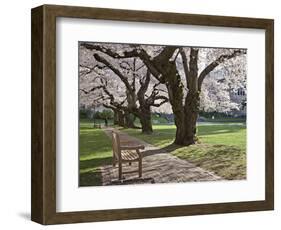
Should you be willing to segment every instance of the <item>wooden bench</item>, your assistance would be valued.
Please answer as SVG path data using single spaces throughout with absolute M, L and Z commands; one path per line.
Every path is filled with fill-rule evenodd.
M 126 145 L 121 145 L 120 140 L 119 134 L 113 131 L 112 134 L 112 138 L 113 158 L 113 166 L 115 166 L 117 162 L 118 164 L 118 170 L 119 180 L 122 180 L 122 173 L 127 173 L 136 172 L 138 171 L 139 175 L 139 177 L 142 177 L 142 155 L 140 151 L 140 149 L 144 149 L 144 145 L 138 145 L 127 142 Z M 131 162 L 135 162 L 136 160 L 138 163 L 138 169 L 137 171 L 123 172 L 122 171 L 122 163 L 126 163 L 127 161 L 131 166 Z

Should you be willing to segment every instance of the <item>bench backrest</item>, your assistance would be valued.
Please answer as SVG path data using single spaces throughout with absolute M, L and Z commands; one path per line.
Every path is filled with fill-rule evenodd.
M 120 145 L 120 140 L 119 135 L 115 132 L 113 130 L 112 135 L 112 145 L 113 153 L 117 159 L 120 159 L 121 154 Z

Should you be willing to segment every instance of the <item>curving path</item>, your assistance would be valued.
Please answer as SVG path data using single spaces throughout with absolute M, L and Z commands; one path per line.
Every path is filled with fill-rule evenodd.
M 142 140 L 138 139 L 116 129 L 110 128 L 104 128 L 103 130 L 111 139 L 111 133 L 113 130 L 119 133 L 121 142 L 132 142 L 144 145 L 146 149 L 142 151 L 143 157 L 143 178 L 138 178 L 138 172 L 124 174 L 125 178 L 122 182 L 118 181 L 118 166 L 108 165 L 101 167 L 102 179 L 103 185 L 122 184 L 154 183 L 175 183 L 180 182 L 211 181 L 224 180 L 220 177 L 211 172 L 196 166 L 188 161 L 180 159 L 164 150 L 154 146 Z M 138 162 L 133 162 L 130 167 L 127 163 L 123 165 L 123 171 L 134 171 L 138 169 Z

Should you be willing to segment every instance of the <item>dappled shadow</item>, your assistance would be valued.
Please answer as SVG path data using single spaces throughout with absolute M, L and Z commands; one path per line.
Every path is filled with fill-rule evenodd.
M 145 157 L 157 154 L 166 153 L 166 152 L 161 149 L 151 149 L 149 150 L 145 150 L 141 152 L 142 156 Z
M 155 182 L 155 180 L 153 178 L 149 177 L 147 178 L 135 178 L 120 180 L 113 180 L 108 184 L 106 185 L 120 185 L 137 184 L 154 184 Z
M 121 182 L 123 184 L 154 183 L 149 179 L 159 178 L 158 182 L 163 179 L 163 181 L 192 181 L 200 179 L 202 176 L 195 176 L 191 179 L 187 177 L 192 175 L 193 169 L 198 166 L 205 168 L 211 171 L 220 171 L 227 170 L 227 178 L 238 178 L 233 172 L 239 169 L 240 165 L 234 167 L 229 159 L 230 166 L 223 162 L 230 154 L 233 158 L 238 151 L 227 146 L 221 145 L 211 145 L 200 143 L 190 147 L 177 145 L 170 143 L 174 140 L 176 128 L 172 126 L 170 127 L 160 127 L 150 135 L 145 135 L 139 132 L 128 130 L 119 129 L 121 142 L 138 143 L 146 146 L 142 152 L 143 158 L 143 170 L 145 178 L 138 179 L 136 174 L 129 174 L 129 180 Z M 100 157 L 91 155 L 94 158 L 80 160 L 80 186 L 96 186 L 104 184 L 107 181 L 112 181 L 111 185 L 121 183 L 113 181 L 118 177 L 118 167 L 112 167 L 111 144 L 111 129 L 102 129 L 107 137 L 109 141 L 99 141 L 98 137 L 103 132 L 91 133 L 86 130 L 82 131 L 85 138 L 86 137 L 85 141 L 81 141 L 80 145 L 84 146 L 84 143 L 89 144 L 83 148 L 83 151 L 99 153 L 100 152 L 107 152 Z M 214 125 L 210 126 L 198 126 L 199 141 L 201 136 L 204 141 L 204 136 L 213 135 L 212 138 L 216 138 L 217 134 L 238 133 L 246 129 L 246 126 L 240 125 L 235 126 L 227 125 Z M 110 174 L 112 179 L 104 180 L 106 172 Z M 129 168 L 137 168 L 137 163 L 133 163 Z M 200 155 L 204 149 L 204 157 Z M 198 160 L 191 157 L 201 157 Z M 232 139 L 231 134 L 227 139 Z M 188 161 L 192 162 L 192 165 L 189 165 Z M 229 170 L 230 167 L 236 170 Z M 132 181 L 130 177 L 135 177 Z M 245 170 L 241 167 L 241 171 Z M 201 174 L 198 170 L 198 175 Z M 224 171 L 222 174 L 225 175 Z
M 197 127 L 197 131 L 199 136 L 202 135 L 202 136 L 207 135 L 213 135 L 231 133 L 235 133 L 240 131 L 246 129 L 246 125 L 233 125 L 229 124 L 213 125 L 206 125 L 202 124 L 198 126 Z M 153 133 L 149 134 L 135 133 L 134 134 L 135 137 L 141 136 L 145 135 L 143 136 L 154 138 L 161 138 L 161 140 L 169 140 L 174 138 L 176 131 L 176 127 L 171 125 L 171 127 L 159 128 L 154 129 Z M 130 135 L 132 135 L 132 133 L 127 129 L 120 129 L 120 131 L 124 131 Z
M 97 186 L 102 185 L 102 175 L 100 170 L 95 170 L 97 171 L 90 172 L 80 173 L 79 178 L 79 186 Z
M 91 155 L 91 153 L 103 152 L 107 152 L 107 151 L 111 150 L 111 146 L 109 147 L 108 145 L 104 145 L 104 146 L 98 148 L 98 150 L 92 148 L 94 147 L 92 146 L 83 147 L 83 148 L 80 152 L 80 156 L 84 156 L 82 157 L 86 156 Z M 97 141 L 88 141 L 87 143 L 93 142 L 93 146 L 96 142 Z
M 102 174 L 100 168 L 101 167 L 106 165 L 110 165 L 112 162 L 112 157 L 105 157 L 101 158 L 96 158 L 85 160 L 80 160 L 79 166 L 80 170 L 83 170 L 87 172 L 80 172 L 79 177 L 79 185 L 82 186 L 95 186 L 102 185 Z
M 80 126 L 79 129 L 82 130 L 87 130 L 98 129 L 96 128 L 95 128 L 87 126 Z
M 156 154 L 169 153 L 179 148 L 185 147 L 183 146 L 182 146 L 174 144 L 170 144 L 166 146 L 161 148 L 151 149 L 146 150 L 142 151 L 142 156 L 144 157 L 154 155 Z
M 236 146 L 232 146 L 219 144 L 214 145 L 204 144 L 197 144 L 185 148 L 179 149 L 172 154 L 180 158 L 191 162 L 197 166 L 211 171 L 224 178 L 228 180 L 237 180 L 246 179 L 246 151 Z
M 210 125 L 208 126 L 199 126 L 197 127 L 198 131 L 198 136 L 213 135 L 223 134 L 230 133 L 235 133 L 240 131 L 247 128 L 245 126 L 240 125 L 242 126 L 237 125 L 233 126 L 229 125 Z
M 171 152 L 179 148 L 186 147 L 184 146 L 179 145 L 172 143 L 162 148 L 162 150 L 167 152 Z
M 159 148 L 146 148 L 142 153 L 144 157 L 157 154 L 174 152 L 175 150 L 188 147 L 186 146 L 182 146 L 171 143 L 174 139 L 174 130 L 164 129 L 155 131 L 152 135 L 146 135 L 136 134 L 138 135 L 131 134 L 136 137 L 144 140 L 148 142 L 153 139 L 154 146 L 162 146 Z M 240 135 L 241 132 L 245 132 L 247 126 L 239 125 L 235 126 L 221 125 L 215 125 L 211 126 L 203 126 L 199 127 L 199 131 L 198 135 L 199 139 L 198 143 L 195 145 L 200 147 L 202 144 L 208 144 L 208 141 L 205 142 L 206 135 L 216 139 L 216 135 L 219 138 L 216 144 L 222 144 L 223 147 L 225 141 L 229 140 L 226 146 L 232 145 L 231 138 L 232 138 L 232 134 L 236 135 Z M 224 134 L 221 137 L 220 134 Z M 227 134 L 231 134 L 228 137 Z M 218 145 L 214 147 L 219 147 Z
M 183 160 L 171 154 L 164 153 L 160 154 L 156 154 L 143 157 L 142 172 L 142 178 L 138 178 L 138 162 L 134 162 L 130 165 L 124 164 L 122 168 L 124 173 L 122 182 L 118 181 L 118 168 L 111 165 L 106 166 L 102 168 L 102 180 L 103 185 L 140 184 L 147 183 L 145 184 L 156 183 L 174 183 L 194 181 L 212 181 L 221 180 L 221 178 L 212 173 L 201 168 L 196 167 L 195 165 L 185 160 Z
M 80 160 L 80 165 L 79 163 L 80 170 L 90 169 L 92 168 L 99 167 L 105 165 L 111 164 L 112 162 L 112 157 L 110 156 L 111 157 L 96 158 L 85 160 Z

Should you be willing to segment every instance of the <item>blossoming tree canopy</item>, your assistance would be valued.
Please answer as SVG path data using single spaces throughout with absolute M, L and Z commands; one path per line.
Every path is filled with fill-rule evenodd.
M 139 118 L 143 133 L 149 133 L 153 132 L 151 121 L 151 112 L 173 113 L 176 127 L 175 144 L 182 145 L 189 145 L 196 142 L 196 126 L 199 110 L 223 112 L 239 109 L 238 104 L 231 100 L 230 93 L 242 88 L 246 93 L 246 50 L 237 48 L 210 48 L 192 47 L 149 45 L 96 43 L 88 42 L 79 42 L 79 63 L 80 103 L 89 106 L 94 103 L 112 109 L 115 115 L 120 117 L 115 121 L 120 121 L 129 127 L 134 127 L 130 114 Z

